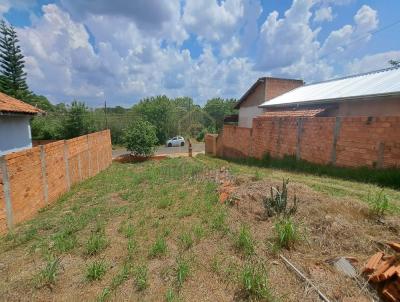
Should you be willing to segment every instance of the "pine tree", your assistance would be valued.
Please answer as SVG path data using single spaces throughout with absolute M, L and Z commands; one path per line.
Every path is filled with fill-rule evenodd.
M 0 66 L 1 70 L 0 83 L 0 90 L 9 95 L 21 99 L 26 99 L 30 93 L 26 81 L 26 74 L 24 71 L 24 59 L 19 45 L 18 44 L 19 41 L 15 30 L 13 26 L 8 26 L 3 19 L 0 23 Z

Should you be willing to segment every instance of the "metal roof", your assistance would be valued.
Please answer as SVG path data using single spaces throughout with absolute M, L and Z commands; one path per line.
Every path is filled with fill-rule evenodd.
M 376 96 L 383 96 L 400 94 L 400 68 L 394 67 L 357 75 L 316 83 L 304 85 L 272 99 L 264 102 L 258 107 L 278 106 L 282 106 L 294 104 L 311 103 L 328 103 L 334 101 L 349 99 L 349 100 Z

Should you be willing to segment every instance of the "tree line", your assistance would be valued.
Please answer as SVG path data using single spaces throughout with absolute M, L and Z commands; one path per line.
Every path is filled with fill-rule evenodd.
M 30 90 L 26 82 L 27 75 L 24 69 L 25 63 L 15 28 L 2 20 L 0 24 L 0 91 L 24 101 L 45 111 L 45 115 L 34 117 L 31 122 L 32 139 L 66 139 L 109 128 L 111 132 L 113 144 L 122 144 L 124 140 L 124 134 L 129 126 L 137 121 L 144 121 L 154 126 L 158 144 L 163 144 L 170 137 L 180 135 L 195 137 L 202 140 L 206 132 L 217 132 L 222 128 L 224 116 L 237 113 L 234 107 L 236 100 L 232 99 L 212 98 L 202 107 L 194 103 L 193 99 L 189 97 L 170 98 L 164 95 L 144 98 L 130 108 L 124 108 L 120 106 L 109 108 L 90 108 L 82 101 L 74 100 L 69 104 L 61 103 L 54 105 L 44 96 L 36 94 Z

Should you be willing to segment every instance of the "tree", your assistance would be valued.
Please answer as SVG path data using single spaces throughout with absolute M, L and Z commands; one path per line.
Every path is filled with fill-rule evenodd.
M 204 111 L 208 113 L 211 117 L 215 119 L 216 127 L 218 132 L 222 127 L 223 125 L 224 116 L 232 114 L 236 114 L 238 112 L 234 108 L 236 101 L 235 99 L 231 99 L 213 98 L 214 99 L 209 99 L 204 107 Z
M 9 95 L 19 99 L 26 99 L 30 93 L 26 81 L 26 74 L 24 71 L 24 57 L 18 44 L 19 41 L 15 30 L 13 26 L 8 26 L 3 19 L 0 23 L 0 64 L 2 76 L 0 78 L 0 90 Z
M 158 143 L 163 144 L 170 135 L 177 135 L 177 133 L 172 133 L 172 125 L 177 124 L 177 120 L 174 117 L 174 111 L 173 107 L 169 98 L 165 96 L 157 96 L 155 97 L 146 98 L 142 100 L 137 104 L 132 107 L 132 114 L 150 123 L 155 126 L 156 130 L 156 134 L 158 139 Z M 174 129 L 177 127 L 173 127 Z
M 87 134 L 94 131 L 94 123 L 86 106 L 84 102 L 73 101 L 67 111 L 63 119 L 62 118 L 63 138 L 67 139 Z
M 152 155 L 155 151 L 155 147 L 158 141 L 156 134 L 156 129 L 150 122 L 141 120 L 135 120 L 125 131 L 125 135 L 124 140 L 126 148 L 133 154 L 136 156 L 143 156 L 147 157 Z

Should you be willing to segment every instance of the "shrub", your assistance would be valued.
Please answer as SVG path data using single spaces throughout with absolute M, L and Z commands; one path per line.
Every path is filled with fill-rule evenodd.
M 388 211 L 389 207 L 389 200 L 383 189 L 381 191 L 377 192 L 374 194 L 368 194 L 368 198 L 367 201 L 369 205 L 370 212 L 374 215 L 379 217 L 384 216 L 384 214 Z
M 272 298 L 271 290 L 270 290 L 268 282 L 268 275 L 264 265 L 257 263 L 254 262 L 250 263 L 246 263 L 241 273 L 241 282 L 244 293 L 252 300 L 252 298 L 259 299 L 271 300 Z
M 283 179 L 282 188 L 276 187 L 271 187 L 271 196 L 266 196 L 263 201 L 264 206 L 267 216 L 270 217 L 281 214 L 288 216 L 294 214 L 297 210 L 297 202 L 298 202 L 296 194 L 293 199 L 293 203 L 292 207 L 288 207 L 288 193 L 287 186 L 290 180 L 286 179 L 287 180 Z
M 124 143 L 128 151 L 129 151 L 136 156 L 150 156 L 154 153 L 155 147 L 158 141 L 157 139 L 155 127 L 150 123 L 146 121 L 137 120 L 132 124 L 125 130 Z
M 87 266 L 86 277 L 87 280 L 91 281 L 100 280 L 105 274 L 107 270 L 107 269 L 106 265 L 104 261 L 95 261 L 93 262 Z
M 300 236 L 298 229 L 295 223 L 296 222 L 293 222 L 291 218 L 287 217 L 285 217 L 275 224 L 275 230 L 277 237 L 277 241 L 278 247 L 290 248 L 290 247 L 294 245 L 295 242 L 299 240 Z
M 251 235 L 249 228 L 246 226 L 242 226 L 240 230 L 235 239 L 235 247 L 240 250 L 246 255 L 248 256 L 253 254 L 254 252 L 254 241 Z

